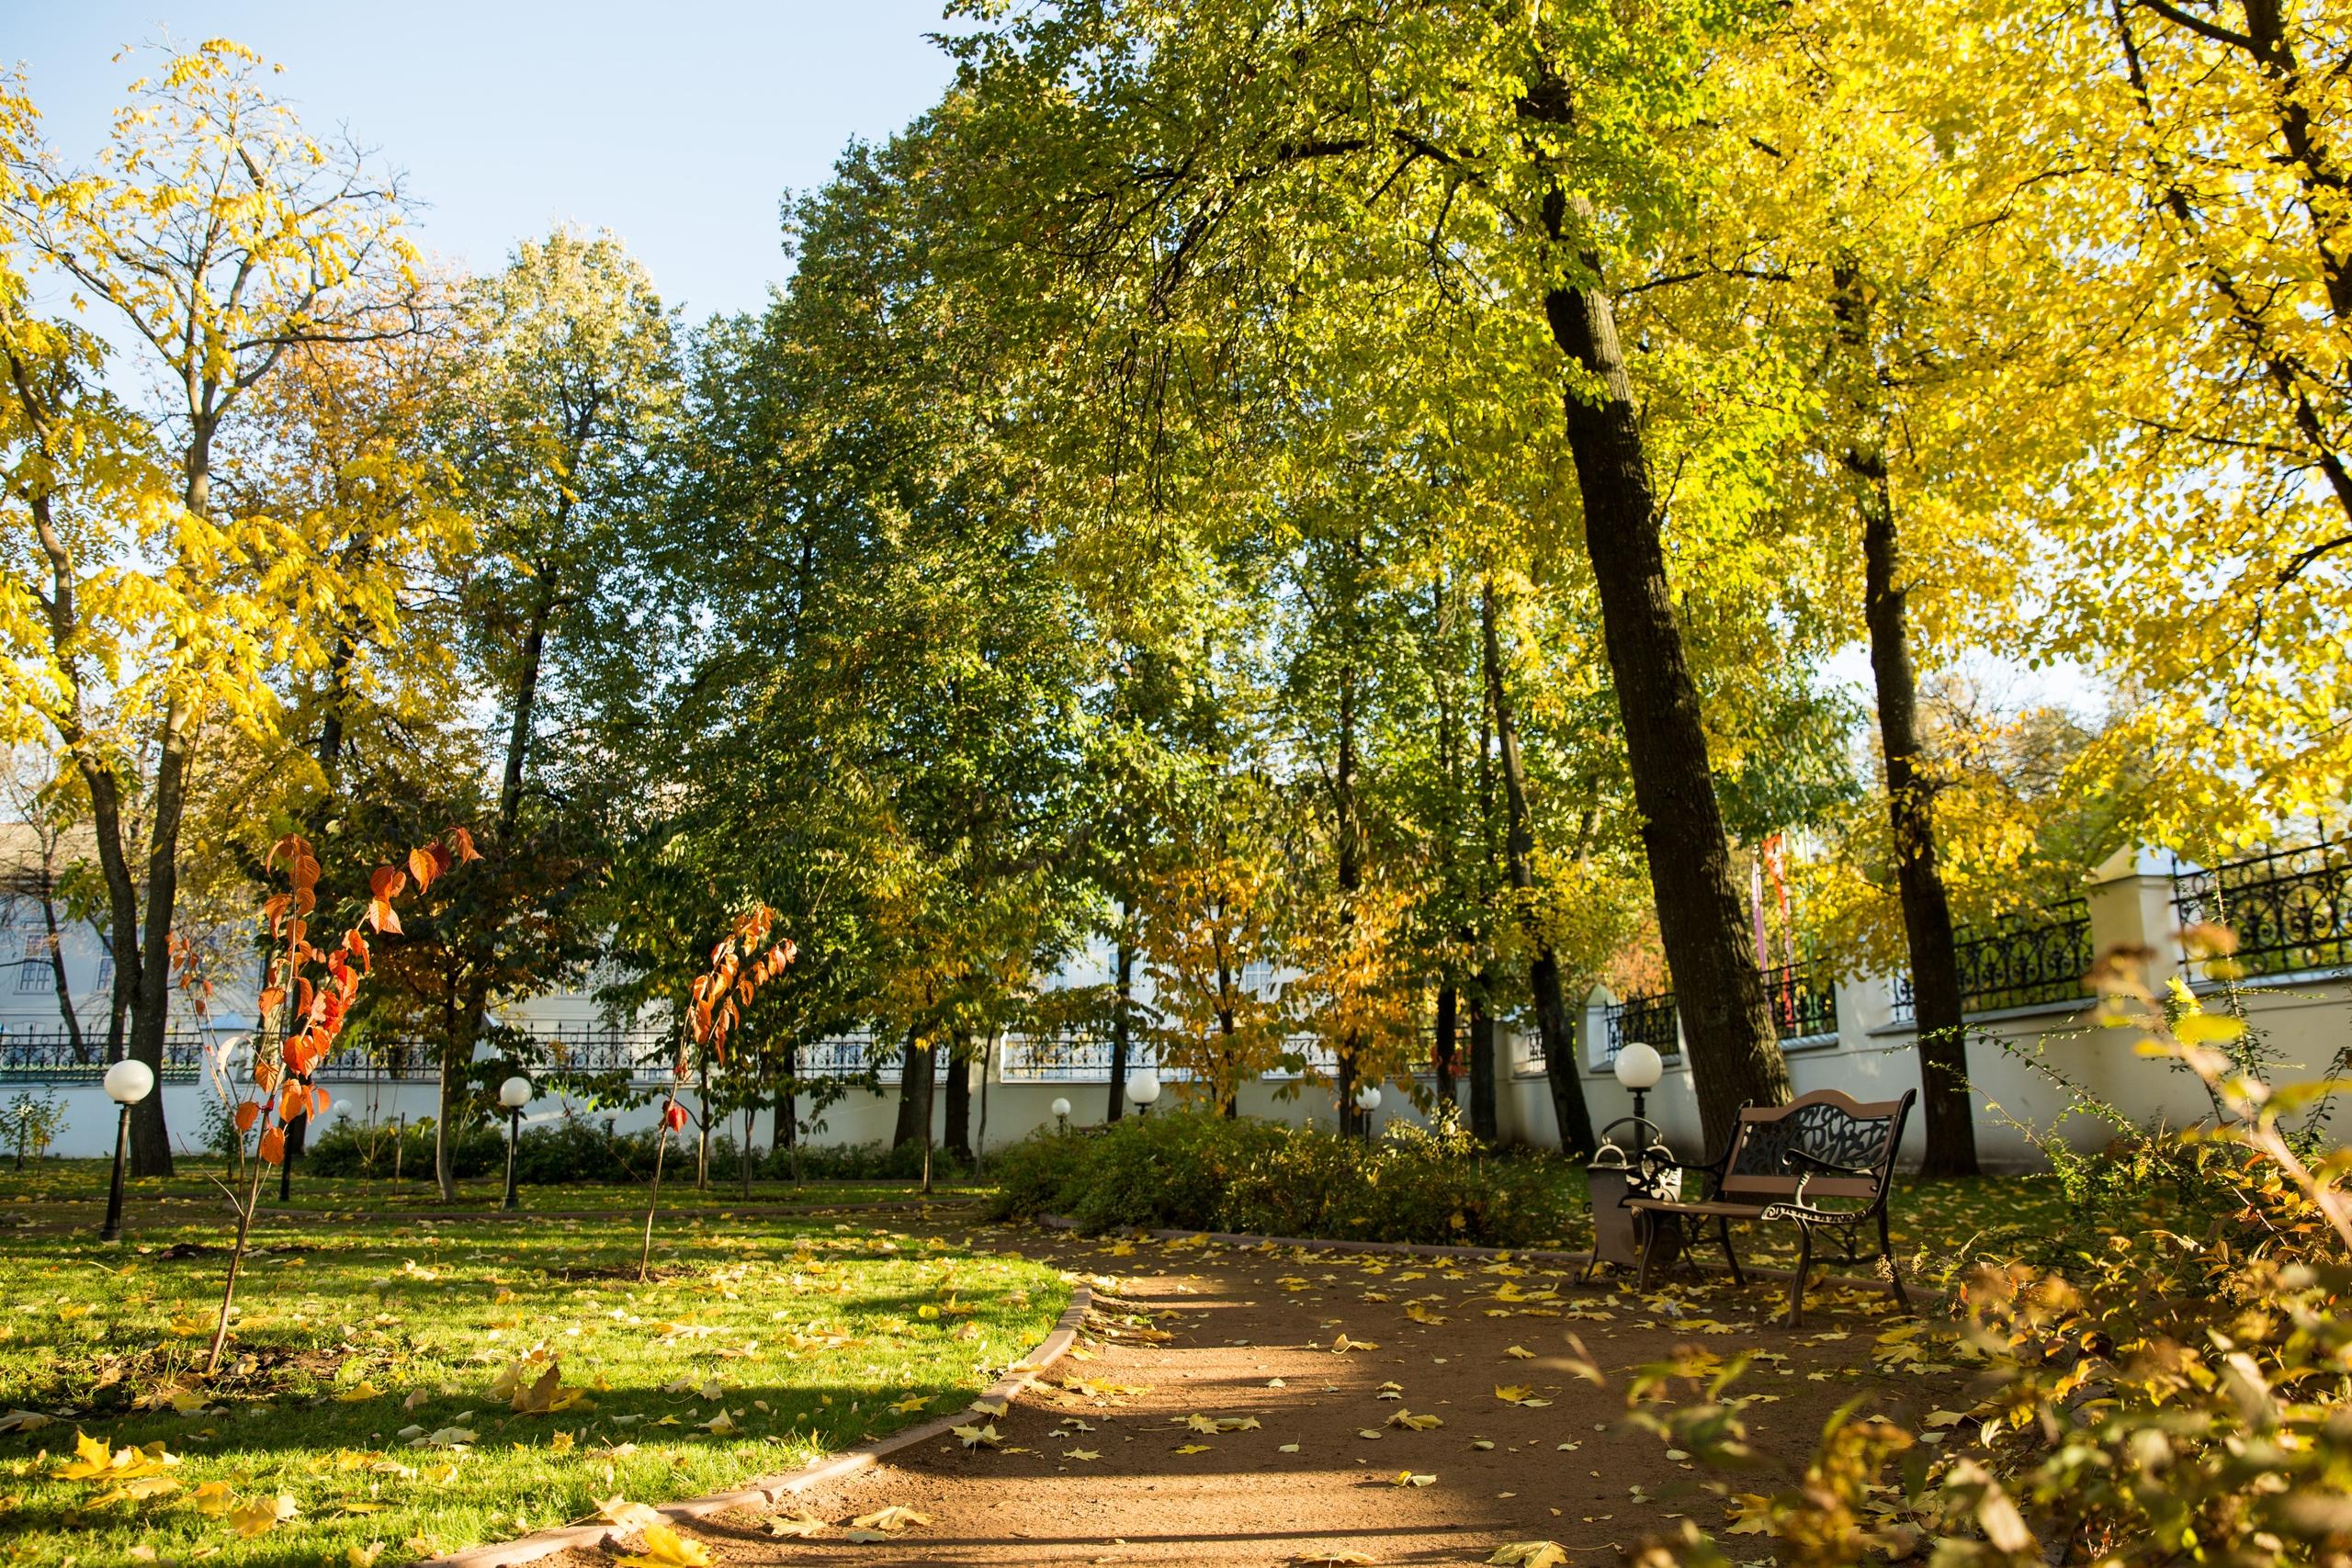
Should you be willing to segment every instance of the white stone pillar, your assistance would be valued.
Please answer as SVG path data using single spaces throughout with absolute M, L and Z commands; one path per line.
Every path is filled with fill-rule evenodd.
M 2184 968 L 2185 961 L 2174 897 L 2174 857 L 2167 852 L 2130 845 L 2113 853 L 2091 873 L 2085 890 L 2093 957 L 2117 947 L 2141 947 L 2151 953 L 2145 975 L 2151 986 L 2159 987 Z

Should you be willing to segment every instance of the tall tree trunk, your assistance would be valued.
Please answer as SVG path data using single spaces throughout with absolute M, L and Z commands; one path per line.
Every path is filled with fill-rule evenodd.
M 1556 344 L 1600 387 L 1592 399 L 1573 389 L 1564 396 L 1566 432 L 1582 496 L 1587 549 L 1599 592 L 1607 654 L 1618 701 L 1665 953 L 1673 981 L 1707 1145 L 1724 1146 L 1743 1104 L 1785 1102 L 1790 1081 L 1733 882 L 1724 825 L 1713 783 L 1698 695 L 1675 615 L 1663 556 L 1661 528 L 1637 414 L 1610 300 L 1597 287 L 1559 287 L 1545 295 L 1546 318 Z M 1568 200 L 1556 187 L 1545 197 L 1544 215 L 1555 240 L 1565 240 Z M 1579 270 L 1597 277 L 1597 259 L 1586 255 Z
M 1106 1121 L 1116 1122 L 1124 1114 L 1130 1048 L 1130 1021 L 1133 994 L 1134 951 L 1130 930 L 1131 913 L 1125 901 L 1122 898 L 1116 957 L 1116 995 L 1112 1030 L 1111 1077 Z
M 146 871 L 147 886 L 140 945 L 140 976 L 132 1008 L 129 1056 L 148 1065 L 159 1085 L 164 1081 L 171 1003 L 171 938 L 175 906 L 178 845 L 188 781 L 190 728 L 196 716 L 186 702 L 176 698 L 168 703 L 161 729 Z M 174 1169 L 162 1093 L 152 1093 L 134 1106 L 130 1116 L 131 1171 L 139 1177 L 169 1177 Z
M 1499 1132 L 1496 1068 L 1496 1022 L 1493 1012 L 1496 987 L 1493 963 L 1493 901 L 1498 890 L 1495 863 L 1491 702 L 1481 686 L 1477 763 L 1480 923 L 1476 947 L 1479 962 L 1472 982 L 1470 1026 L 1471 1122 L 1473 1136 L 1482 1143 L 1495 1143 Z
M 499 818 L 503 835 L 511 835 L 517 824 L 530 745 L 537 685 L 540 682 L 548 628 L 552 616 L 557 588 L 551 570 L 541 578 L 541 591 L 535 602 L 526 626 L 502 784 Z
M 929 1143 L 932 1116 L 933 1065 L 933 1050 L 914 1027 L 910 1027 L 904 1046 L 900 1091 L 892 1145 L 894 1149 L 920 1141 Z
M 1859 433 L 1842 458 L 1861 525 L 1865 574 L 1865 612 L 1886 777 L 1891 839 L 1913 984 L 1917 1048 L 1921 1072 L 1925 1144 L 1922 1174 L 1932 1178 L 1978 1173 L 1961 987 L 1951 913 L 1939 863 L 1932 816 L 1932 785 L 1922 771 L 1900 536 L 1885 464 L 1886 417 L 1876 389 L 1869 303 L 1863 282 L 1852 268 L 1841 265 L 1834 274 L 1840 344 L 1866 406 L 1859 410 Z
M 441 1201 L 453 1203 L 458 1199 L 455 1162 L 458 1116 L 464 1091 L 465 1075 L 478 1039 L 473 1021 L 480 1015 L 459 1012 L 468 989 L 452 983 L 447 995 L 435 1138 L 435 1176 Z
M 1355 793 L 1356 750 L 1355 736 L 1355 672 L 1351 665 L 1340 671 L 1337 757 L 1332 787 L 1336 821 L 1336 884 L 1343 904 L 1340 919 L 1346 929 L 1354 926 L 1353 900 L 1362 883 L 1362 840 Z M 1351 1029 L 1336 1043 L 1338 1126 L 1343 1135 L 1354 1136 L 1363 1131 L 1363 1115 L 1355 1103 L 1362 1035 Z
M 82 1031 L 62 951 L 62 934 L 55 909 L 53 863 L 53 851 L 44 850 L 39 900 L 43 921 L 45 946 L 53 990 L 75 1064 L 84 1064 L 89 1060 L 87 1043 Z
M 942 1142 L 944 1148 L 968 1164 L 972 1157 L 970 1133 L 972 1100 L 970 1076 L 971 1059 L 967 1039 L 959 1039 L 957 1044 L 961 1049 L 952 1052 L 948 1067 L 945 1103 L 945 1124 Z
M 107 896 L 107 945 L 114 965 L 106 1060 L 109 1065 L 123 1058 L 126 1050 L 125 1021 L 132 1014 L 142 979 L 138 894 L 128 854 L 119 782 L 109 756 L 83 725 L 84 696 L 75 646 L 78 626 L 76 570 L 71 547 L 55 524 L 50 495 L 38 492 L 29 497 L 28 509 L 52 584 L 46 604 L 52 659 L 70 686 L 70 701 L 55 720 L 60 738 L 83 781 L 91 804 L 93 834 Z M 29 381 L 20 362 L 10 355 L 7 367 L 25 418 L 45 445 L 55 433 L 40 401 L 28 394 Z
M 1482 970 L 1474 982 L 1470 1001 L 1469 1032 L 1470 1038 L 1469 1068 L 1471 1082 L 1470 1100 L 1472 1134 L 1481 1143 L 1491 1144 L 1498 1139 L 1498 1114 L 1497 1083 L 1497 1026 L 1486 1000 L 1493 977 L 1490 970 Z
M 1531 984 L 1539 1032 L 1544 1051 L 1547 1080 L 1564 1155 L 1581 1157 L 1597 1148 L 1592 1122 L 1577 1069 L 1574 1033 L 1563 996 L 1557 956 L 1536 921 L 1532 898 L 1535 886 L 1532 860 L 1535 843 L 1513 710 L 1502 675 L 1495 597 L 1491 578 L 1481 585 L 1481 625 L 1486 682 L 1498 744 L 1508 813 L 1506 852 L 1508 873 L 1532 953 Z
M 1445 1104 L 1458 1104 L 1455 1063 L 1457 1039 L 1459 988 L 1449 976 L 1439 985 L 1436 996 L 1436 1011 L 1431 1061 L 1438 1097 Z

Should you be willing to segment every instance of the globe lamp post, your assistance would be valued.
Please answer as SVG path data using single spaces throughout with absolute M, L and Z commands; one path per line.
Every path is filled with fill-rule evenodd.
M 99 1238 L 106 1243 L 119 1239 L 124 1196 L 128 1122 L 132 1106 L 147 1098 L 155 1083 L 153 1071 L 144 1063 L 130 1058 L 113 1064 L 103 1077 L 104 1092 L 119 1107 L 108 1204 Z
M 516 1152 L 522 1111 L 533 1097 L 533 1086 L 527 1077 L 518 1074 L 504 1080 L 498 1092 L 499 1100 L 508 1113 L 510 1123 L 503 1209 L 511 1212 L 518 1208 L 515 1174 Z
M 1148 1116 L 1150 1108 L 1162 1092 L 1162 1085 L 1155 1067 L 1143 1067 L 1132 1072 L 1127 1078 L 1125 1089 L 1128 1100 L 1136 1107 L 1138 1116 Z

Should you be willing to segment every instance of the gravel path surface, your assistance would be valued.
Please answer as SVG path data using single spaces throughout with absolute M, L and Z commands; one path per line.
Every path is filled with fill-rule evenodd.
M 1577 1288 L 1571 1271 L 1504 1261 L 1316 1254 L 1195 1242 L 1115 1242 L 1014 1231 L 991 1243 L 1055 1263 L 1094 1282 L 1099 1306 L 1080 1348 L 1001 1415 L 967 1416 L 981 1441 L 926 1446 L 814 1492 L 770 1517 L 718 1516 L 692 1530 L 723 1564 L 1276 1564 L 1300 1562 L 1475 1563 L 1506 1542 L 1557 1540 L 1573 1564 L 1619 1562 L 1620 1550 L 1686 1516 L 1713 1529 L 1727 1523 L 1731 1492 L 1766 1492 L 1802 1469 L 1825 1422 L 1841 1404 L 1919 1428 L 1939 1405 L 1966 1406 L 1967 1369 L 1947 1364 L 1948 1342 L 1921 1318 L 1894 1315 L 1883 1293 L 1816 1289 L 1802 1330 L 1774 1326 L 1781 1285 L 1733 1286 L 1718 1275 L 1679 1277 L 1645 1298 L 1613 1279 Z M 1736 1478 L 1703 1470 L 1624 1418 L 1634 1370 L 1696 1352 L 1698 1372 L 1747 1351 L 1753 1362 L 1732 1388 L 1764 1469 Z M 1735 1561 L 1771 1562 L 1765 1537 L 1726 1535 Z M 923 1517 L 895 1530 L 858 1522 L 894 1506 Z M 797 1510 L 825 1523 L 786 1527 L 809 1533 L 772 1533 Z M 1687 1377 L 1670 1385 L 1683 1400 L 1699 1397 Z

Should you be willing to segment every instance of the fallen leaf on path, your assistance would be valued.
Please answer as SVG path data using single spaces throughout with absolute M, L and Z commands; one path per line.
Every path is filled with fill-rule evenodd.
M 895 1533 L 910 1528 L 928 1526 L 933 1522 L 928 1516 L 905 1506 L 890 1505 L 872 1513 L 854 1518 L 851 1523 L 854 1529 Z
M 1201 1444 L 1187 1444 L 1177 1448 L 1172 1451 L 1180 1455 L 1189 1455 L 1211 1451 L 1211 1446 Z
M 1365 1340 L 1351 1340 L 1344 1332 L 1335 1337 L 1330 1348 L 1334 1354 L 1345 1353 L 1351 1350 L 1373 1350 L 1380 1348 L 1376 1342 Z
M 1354 1568 L 1374 1563 L 1375 1560 L 1363 1553 L 1344 1550 L 1313 1553 L 1293 1559 L 1294 1568 Z
M 1385 1424 L 1390 1427 L 1400 1427 L 1418 1431 L 1424 1431 L 1442 1427 L 1444 1424 L 1442 1418 L 1434 1415 L 1416 1415 L 1401 1408 L 1396 1412 L 1392 1414 Z
M 1437 1478 L 1433 1473 L 1418 1473 L 1401 1470 L 1391 1481 L 1391 1484 L 1399 1487 L 1426 1487 L 1433 1484 Z
M 958 1426 L 952 1428 L 953 1434 L 961 1438 L 966 1448 L 975 1448 L 980 1446 L 996 1446 L 999 1441 L 999 1436 L 992 1423 L 985 1426 Z
M 1523 1359 L 1535 1359 L 1535 1353 L 1515 1344 L 1505 1348 L 1504 1354 L 1511 1358 Z
M 803 1539 L 812 1537 L 830 1528 L 827 1520 L 804 1511 L 799 1511 L 791 1515 L 771 1517 L 766 1523 L 766 1532 L 775 1537 Z
M 1548 1540 L 1508 1543 L 1498 1547 L 1485 1562 L 1498 1568 L 1560 1568 L 1569 1561 L 1561 1544 Z
M 1091 1461 L 1101 1459 L 1100 1450 L 1072 1450 L 1064 1451 L 1063 1457 L 1079 1461 Z
M 1524 1407 L 1534 1408 L 1547 1407 L 1552 1402 L 1535 1396 L 1535 1391 L 1531 1387 L 1517 1385 L 1497 1385 L 1494 1390 L 1495 1397 L 1507 1403 Z
M 667 1526 L 652 1525 L 644 1529 L 645 1547 L 641 1552 L 618 1558 L 619 1568 L 710 1568 L 713 1561 L 707 1548 L 698 1541 L 684 1539 Z

